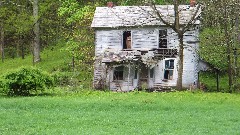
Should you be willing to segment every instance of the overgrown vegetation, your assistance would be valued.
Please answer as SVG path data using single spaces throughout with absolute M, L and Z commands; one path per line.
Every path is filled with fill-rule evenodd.
M 17 70 L 6 74 L 2 76 L 1 85 L 0 89 L 2 89 L 2 91 L 8 95 L 13 96 L 28 96 L 32 93 L 34 92 L 37 93 L 38 91 L 42 91 L 53 86 L 54 84 L 53 78 L 47 73 L 35 68 L 28 68 L 24 67 Z

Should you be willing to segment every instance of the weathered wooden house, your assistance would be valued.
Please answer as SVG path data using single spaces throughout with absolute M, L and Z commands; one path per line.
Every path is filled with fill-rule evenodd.
M 178 71 L 178 63 L 179 59 L 177 53 L 178 53 L 179 45 L 178 36 L 173 30 L 162 23 L 153 12 L 152 8 L 148 6 L 116 6 L 112 7 L 97 7 L 94 16 L 91 27 L 95 29 L 95 57 L 96 59 L 94 67 L 94 81 L 93 83 L 95 88 L 108 88 L 115 91 L 128 91 L 139 88 L 150 88 L 173 87 L 177 85 Z M 198 43 L 199 27 L 200 21 L 196 20 L 191 28 L 184 34 L 184 57 L 183 80 L 183 87 L 189 87 L 197 84 L 198 80 L 198 57 L 197 53 L 198 47 Z M 191 7 L 188 5 L 179 5 L 180 13 L 180 24 L 187 24 L 196 10 L 196 7 Z M 174 9 L 173 5 L 158 5 L 156 7 L 161 13 L 166 21 L 173 23 L 174 19 Z M 201 15 L 199 10 L 199 12 L 197 16 Z

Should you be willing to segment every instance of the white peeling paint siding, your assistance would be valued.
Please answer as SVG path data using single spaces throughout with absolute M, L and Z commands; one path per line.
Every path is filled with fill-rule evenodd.
M 197 66 L 198 68 L 198 57 L 197 52 L 198 46 L 197 42 L 198 42 L 197 34 L 195 30 L 189 30 L 191 31 L 187 31 L 184 35 L 184 57 L 183 74 L 183 87 L 189 88 L 188 87 L 192 86 L 191 85 L 197 84 L 198 77 L 197 75 L 198 71 Z
M 98 30 L 96 31 L 95 40 L 96 40 L 95 43 L 95 50 L 97 55 L 103 53 L 108 47 L 108 49 L 112 49 L 121 50 L 122 48 L 122 31 L 120 30 Z
M 104 52 L 108 47 L 108 49 L 121 50 L 122 48 L 122 43 L 121 45 L 122 39 L 122 32 L 119 30 L 97 30 L 95 33 L 95 57 L 99 57 L 100 55 L 104 53 Z M 105 64 L 95 63 L 94 68 L 94 83 L 96 83 L 99 79 L 104 78 L 105 78 L 106 70 Z
M 132 31 L 132 44 L 133 44 L 132 48 L 138 50 L 147 50 L 154 49 L 158 48 L 158 31 L 156 29 L 152 28 L 139 28 L 141 29 L 133 30 Z
M 173 32 L 175 31 L 169 28 L 168 29 L 168 39 L 167 37 L 168 43 L 168 48 L 174 49 L 178 49 L 179 43 L 178 36 L 176 32 Z

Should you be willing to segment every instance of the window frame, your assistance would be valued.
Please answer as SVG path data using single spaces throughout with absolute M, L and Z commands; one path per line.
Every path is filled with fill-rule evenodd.
M 123 65 L 119 65 L 121 66 L 114 67 L 113 74 L 113 81 L 119 81 L 124 80 L 124 66 Z M 117 68 L 121 68 L 122 69 L 117 69 Z M 122 77 L 119 77 L 120 76 Z
M 167 48 L 168 47 L 168 29 L 167 28 L 161 29 L 158 30 L 158 48 Z M 166 40 L 166 45 L 162 45 L 160 43 L 161 43 L 160 40 Z M 165 33 L 165 35 L 163 34 L 163 35 L 160 35 L 161 33 Z M 161 32 L 162 30 L 163 32 Z M 166 33 L 165 32 L 166 32 Z
M 122 33 L 122 47 L 123 51 L 125 49 L 132 49 L 132 31 L 130 30 L 124 30 Z M 126 44 L 127 38 L 128 37 L 130 36 L 125 36 L 125 32 L 126 34 L 130 34 L 131 41 L 130 42 L 130 48 L 127 47 L 127 42 Z
M 175 67 L 175 59 L 166 59 L 168 60 L 164 60 L 164 75 L 163 76 L 164 80 L 173 80 L 174 73 Z M 166 72 L 168 72 L 167 74 L 166 76 Z M 168 64 L 169 65 L 166 64 L 167 62 Z

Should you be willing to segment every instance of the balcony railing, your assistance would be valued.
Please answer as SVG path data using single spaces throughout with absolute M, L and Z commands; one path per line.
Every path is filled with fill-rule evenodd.
M 142 56 L 148 54 L 148 53 L 150 54 L 149 57 L 151 57 L 155 59 L 160 59 L 167 58 L 176 57 L 177 53 L 178 55 L 178 51 L 177 49 L 173 49 L 161 48 L 160 49 L 142 50 L 122 50 L 110 49 L 106 49 L 102 56 L 102 62 L 104 63 L 115 62 L 132 61 L 136 61 L 141 60 Z

